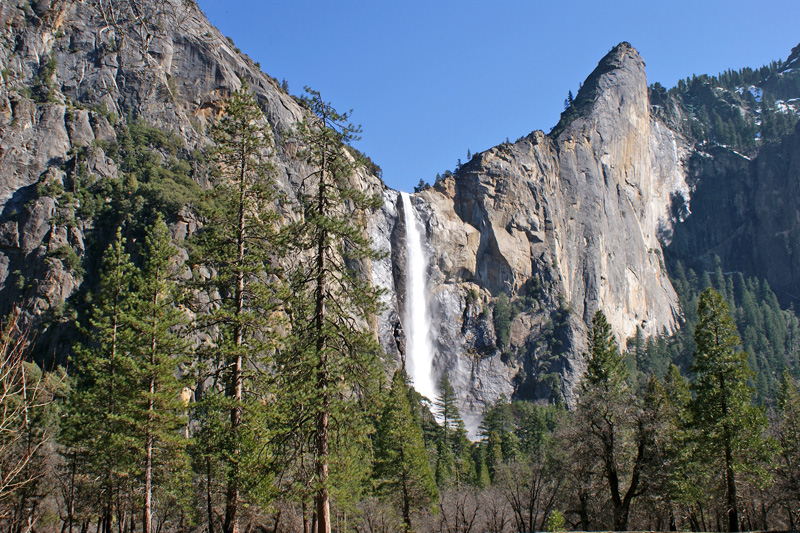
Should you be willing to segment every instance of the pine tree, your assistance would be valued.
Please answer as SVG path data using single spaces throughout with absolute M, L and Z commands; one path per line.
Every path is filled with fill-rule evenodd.
M 436 399 L 434 403 L 435 411 L 441 421 L 442 433 L 442 437 L 445 447 L 449 448 L 451 445 L 452 438 L 459 429 L 460 416 L 457 407 L 457 399 L 453 388 L 446 373 L 440 378 L 439 387 L 440 394 Z
M 153 532 L 153 504 L 154 481 L 166 489 L 171 479 L 180 478 L 186 468 L 184 452 L 185 441 L 179 434 L 179 429 L 187 423 L 181 415 L 183 407 L 180 401 L 181 384 L 177 377 L 179 366 L 185 361 L 189 349 L 184 337 L 188 321 L 186 313 L 177 308 L 178 293 L 176 279 L 178 266 L 173 259 L 177 252 L 172 242 L 169 230 L 160 215 L 148 229 L 141 253 L 144 262 L 133 283 L 136 289 L 132 294 L 133 336 L 137 340 L 132 356 L 136 365 L 139 387 L 135 406 L 137 419 L 143 441 L 144 515 L 143 532 Z
M 298 126 L 297 137 L 304 149 L 299 153 L 310 170 L 297 193 L 300 206 L 299 220 L 288 228 L 289 241 L 298 258 L 291 276 L 292 295 L 287 312 L 291 327 L 289 346 L 278 362 L 279 378 L 286 385 L 281 399 L 293 403 L 287 409 L 290 429 L 310 436 L 314 466 L 313 481 L 317 526 L 319 533 L 330 533 L 330 489 L 329 470 L 332 436 L 344 426 L 353 430 L 361 421 L 360 413 L 371 406 L 363 400 L 373 394 L 378 380 L 380 347 L 371 325 L 379 307 L 378 292 L 360 269 L 360 265 L 379 256 L 371 247 L 366 230 L 366 213 L 380 206 L 380 198 L 362 191 L 354 183 L 354 174 L 363 164 L 345 145 L 356 139 L 359 129 L 348 123 L 348 115 L 339 113 L 316 92 L 307 89 L 309 96 L 303 100 L 312 115 Z M 298 411 L 293 405 L 303 405 L 306 409 Z
M 135 269 L 125 249 L 125 241 L 119 228 L 115 240 L 103 256 L 99 286 L 92 298 L 92 315 L 86 341 L 76 348 L 73 361 L 76 378 L 73 392 L 70 396 L 62 426 L 61 441 L 68 445 L 68 460 L 82 464 L 98 497 L 100 520 L 99 529 L 105 533 L 110 533 L 115 514 L 126 511 L 119 506 L 131 501 L 131 482 L 140 463 L 140 456 L 129 451 L 139 449 L 136 437 L 138 431 L 132 405 L 138 386 L 134 363 L 130 355 L 137 345 L 130 326 L 133 319 L 132 313 L 131 284 Z
M 470 478 L 470 473 L 474 477 L 474 465 L 470 452 L 470 444 L 466 434 L 466 429 L 457 407 L 457 398 L 448 376 L 444 374 L 439 383 L 439 394 L 434 403 L 435 411 L 441 421 L 441 430 L 437 445 L 436 482 L 441 488 L 454 480 L 458 486 Z
M 751 404 L 753 390 L 747 381 L 754 376 L 747 363 L 747 354 L 738 349 L 741 343 L 727 304 L 717 292 L 710 288 L 702 293 L 698 306 L 699 323 L 695 329 L 696 352 L 692 370 L 698 375 L 692 386 L 694 397 L 692 404 L 693 423 L 699 445 L 697 449 L 702 459 L 711 464 L 718 465 L 720 477 L 724 480 L 724 496 L 728 530 L 734 532 L 739 531 L 739 504 L 737 494 L 737 473 L 747 472 L 748 464 L 753 465 L 758 450 L 763 447 L 762 433 L 766 423 L 763 413 Z
M 582 380 L 582 389 L 587 390 L 594 387 L 599 387 L 602 392 L 617 395 L 624 393 L 627 389 L 627 382 L 628 372 L 612 332 L 611 327 L 602 311 L 597 311 L 593 319 L 591 328 L 587 336 L 589 351 L 587 355 L 587 368 Z
M 665 412 L 664 442 L 663 449 L 664 459 L 663 494 L 669 507 L 670 521 L 674 521 L 675 517 L 672 508 L 672 503 L 685 505 L 690 508 L 688 514 L 690 522 L 697 522 L 697 514 L 695 510 L 704 499 L 703 489 L 704 465 L 696 464 L 692 459 L 693 453 L 696 443 L 692 438 L 689 430 L 691 394 L 688 381 L 681 374 L 677 366 L 671 364 L 664 379 Z
M 262 425 L 244 424 L 247 417 L 263 418 L 267 391 L 254 389 L 253 383 L 260 378 L 259 371 L 265 369 L 275 340 L 276 316 L 280 290 L 274 276 L 281 253 L 276 226 L 277 214 L 277 193 L 271 174 L 273 169 L 270 163 L 271 132 L 253 94 L 246 85 L 230 95 L 225 105 L 224 114 L 211 130 L 215 141 L 214 159 L 218 172 L 214 179 L 206 209 L 203 213 L 204 225 L 197 237 L 197 256 L 193 261 L 205 269 L 197 269 L 199 284 L 209 300 L 201 302 L 199 324 L 213 340 L 209 350 L 200 354 L 214 363 L 209 376 L 199 376 L 202 383 L 210 376 L 214 384 L 205 394 L 207 420 L 212 427 L 213 409 L 224 408 L 230 413 L 227 427 L 201 434 L 218 441 L 205 447 L 220 450 L 226 478 L 224 533 L 238 532 L 238 515 L 242 504 L 243 464 L 248 460 L 244 446 L 257 437 L 253 431 L 266 429 Z M 224 394 L 223 398 L 212 398 L 220 388 Z M 253 394 L 244 395 L 248 386 Z
M 588 454 L 596 460 L 606 480 L 613 509 L 613 528 L 618 531 L 626 531 L 631 502 L 637 496 L 647 444 L 648 435 L 638 430 L 636 422 L 640 415 L 640 410 L 627 383 L 628 372 L 610 327 L 602 311 L 597 311 L 587 336 L 589 348 L 587 367 L 581 386 L 581 393 L 576 413 L 578 431 L 582 434 Z
M 775 467 L 777 486 L 776 494 L 780 495 L 779 500 L 781 504 L 786 510 L 789 520 L 789 530 L 795 530 L 800 520 L 800 510 L 797 505 L 800 499 L 800 390 L 789 374 L 788 370 L 784 370 L 781 378 L 777 406 L 776 419 L 773 430 L 780 449 L 775 459 L 776 463 Z
M 509 344 L 510 336 L 511 322 L 513 318 L 512 308 L 507 293 L 501 293 L 498 297 L 493 310 L 493 319 L 498 347 L 502 349 L 507 349 Z
M 415 423 L 408 400 L 406 390 L 406 376 L 402 370 L 398 370 L 394 376 L 388 399 L 378 425 L 375 440 L 375 459 L 374 474 L 378 482 L 378 491 L 384 495 L 397 497 L 401 506 L 406 531 L 412 531 L 411 510 L 428 507 L 438 501 L 438 494 L 430 468 L 420 426 Z

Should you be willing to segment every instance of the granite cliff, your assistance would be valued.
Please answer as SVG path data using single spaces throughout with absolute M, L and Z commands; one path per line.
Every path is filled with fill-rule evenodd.
M 602 59 L 577 96 L 573 117 L 566 117 L 549 136 L 538 130 L 512 144 L 504 144 L 477 155 L 454 175 L 419 194 L 416 200 L 426 219 L 432 257 L 431 286 L 434 314 L 440 318 L 437 341 L 440 355 L 439 370 L 448 372 L 458 391 L 470 391 L 464 411 L 473 413 L 500 394 L 542 399 L 564 396 L 571 403 L 574 388 L 583 370 L 586 326 L 599 308 L 607 314 L 621 343 L 641 328 L 647 335 L 676 328 L 680 310 L 661 258 L 659 235 L 671 226 L 670 198 L 688 193 L 682 168 L 687 143 L 651 115 L 644 65 L 635 49 L 623 42 Z M 502 292 L 511 298 L 514 308 L 508 345 L 497 347 L 490 309 Z
M 664 252 L 687 256 L 716 255 L 769 278 L 773 285 L 800 295 L 794 244 L 797 240 L 798 132 L 749 159 L 723 146 L 697 146 L 653 91 L 648 90 L 644 61 L 632 46 L 623 42 L 603 57 L 550 134 L 539 131 L 476 155 L 454 174 L 413 196 L 413 203 L 424 224 L 429 262 L 429 303 L 434 321 L 435 372 L 448 374 L 458 394 L 462 416 L 474 433 L 484 406 L 503 396 L 571 403 L 583 369 L 586 329 L 596 309 L 604 310 L 621 344 L 641 330 L 646 336 L 679 328 L 681 311 L 664 265 Z M 126 125 L 145 124 L 166 134 L 168 142 L 152 149 L 166 166 L 181 160 L 194 187 L 206 185 L 200 153 L 212 143 L 207 133 L 225 97 L 246 82 L 257 95 L 274 136 L 278 186 L 290 197 L 304 169 L 292 158 L 299 148 L 291 138 L 292 127 L 307 111 L 205 19 L 195 3 L 183 0 L 47 1 L 13 0 L 0 4 L 0 315 L 19 304 L 33 321 L 47 327 L 40 337 L 41 357 L 64 361 L 72 339 L 65 315 L 80 289 L 94 282 L 92 266 L 111 231 L 83 212 L 75 200 L 79 184 L 127 179 L 118 150 Z M 381 194 L 385 203 L 368 221 L 374 245 L 386 253 L 385 259 L 363 266 L 385 290 L 385 309 L 376 324 L 382 345 L 399 365 L 407 355 L 402 315 L 405 305 L 405 221 L 399 194 L 385 186 L 372 168 L 357 176 L 364 189 Z M 177 202 L 169 223 L 178 244 L 197 226 L 190 207 Z M 505 323 L 493 312 L 502 300 L 509 302 Z

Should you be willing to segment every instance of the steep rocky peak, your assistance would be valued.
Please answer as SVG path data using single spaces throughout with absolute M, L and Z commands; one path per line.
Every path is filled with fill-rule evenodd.
M 649 103 L 647 97 L 647 81 L 644 62 L 636 49 L 626 41 L 616 46 L 603 57 L 590 75 L 586 78 L 573 102 L 562 114 L 559 122 L 551 132 L 551 137 L 555 138 L 565 132 L 574 121 L 581 119 L 586 119 L 593 115 L 631 113 L 638 116 L 646 115 L 649 111 Z

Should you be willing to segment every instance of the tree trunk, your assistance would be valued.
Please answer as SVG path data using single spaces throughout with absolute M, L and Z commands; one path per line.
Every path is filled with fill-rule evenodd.
M 244 343 L 244 328 L 239 320 L 235 326 L 234 339 L 236 355 L 231 377 L 231 386 L 234 405 L 231 409 L 231 430 L 234 436 L 233 460 L 228 478 L 228 487 L 226 493 L 226 505 L 225 520 L 223 528 L 224 533 L 239 533 L 237 517 L 240 493 L 239 488 L 239 463 L 240 449 L 237 434 L 242 421 L 242 402 L 243 398 L 242 375 L 243 360 L 240 350 Z M 236 297 L 236 318 L 240 320 L 244 312 L 244 273 L 243 266 L 245 254 L 246 222 L 245 204 L 246 178 L 245 148 L 242 144 L 239 190 L 237 248 Z
M 315 472 L 319 487 L 316 497 L 317 533 L 331 533 L 328 483 L 328 434 L 330 402 L 328 388 L 330 378 L 327 357 L 327 341 L 325 333 L 327 278 L 327 244 L 328 234 L 324 227 L 318 235 L 316 257 L 317 268 L 315 314 L 316 350 L 318 358 L 317 385 L 321 395 L 321 404 L 317 413 L 316 428 L 316 465 Z M 318 215 L 324 218 L 326 211 L 325 159 L 322 163 L 322 170 L 318 187 Z
M 725 461 L 726 495 L 728 531 L 734 533 L 740 531 L 739 527 L 737 501 L 735 481 L 735 476 L 733 468 L 733 460 L 731 446 L 732 437 L 730 433 L 730 429 L 727 422 L 724 422 L 723 427 Z M 720 386 L 721 408 L 723 420 L 726 420 L 728 415 L 727 396 L 727 389 L 724 374 L 719 375 Z
M 736 494 L 735 477 L 733 466 L 732 452 L 727 442 L 725 448 L 726 472 L 726 496 L 728 509 L 727 510 L 728 527 L 730 532 L 734 533 L 740 531 L 739 524 L 737 498 Z
M 402 486 L 403 504 L 403 518 L 405 526 L 405 532 L 412 532 L 412 526 L 410 512 L 410 497 L 408 485 L 406 480 L 404 477 Z
M 151 325 L 150 370 L 148 391 L 149 395 L 147 405 L 147 425 L 145 437 L 145 475 L 143 533 L 152 533 L 152 497 L 153 457 L 154 437 L 153 433 L 154 415 L 154 404 L 155 384 L 156 378 L 155 374 L 156 354 L 158 348 L 156 335 L 157 321 L 156 311 L 158 303 L 158 293 L 157 290 L 153 296 L 153 313 Z
M 581 490 L 579 493 L 579 512 L 581 527 L 581 531 L 590 531 L 589 524 L 588 499 L 588 495 L 585 491 Z
M 214 533 L 213 514 L 213 508 L 211 484 L 212 477 L 211 470 L 211 459 L 209 455 L 206 460 L 206 490 L 207 504 L 208 526 L 208 533 Z
M 317 459 L 316 474 L 319 486 L 316 498 L 317 533 L 331 533 L 329 501 L 329 492 L 327 487 L 328 473 L 328 426 L 329 422 L 328 413 L 328 402 L 326 397 L 323 403 L 323 410 L 318 413 L 317 428 Z

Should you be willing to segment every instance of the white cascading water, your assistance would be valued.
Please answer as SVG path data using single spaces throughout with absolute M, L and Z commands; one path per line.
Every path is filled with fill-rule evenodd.
M 401 192 L 405 217 L 407 262 L 404 328 L 406 339 L 406 370 L 416 390 L 433 402 L 438 394 L 433 372 L 433 348 L 430 329 L 430 318 L 427 295 L 427 261 L 416 216 L 408 193 Z

